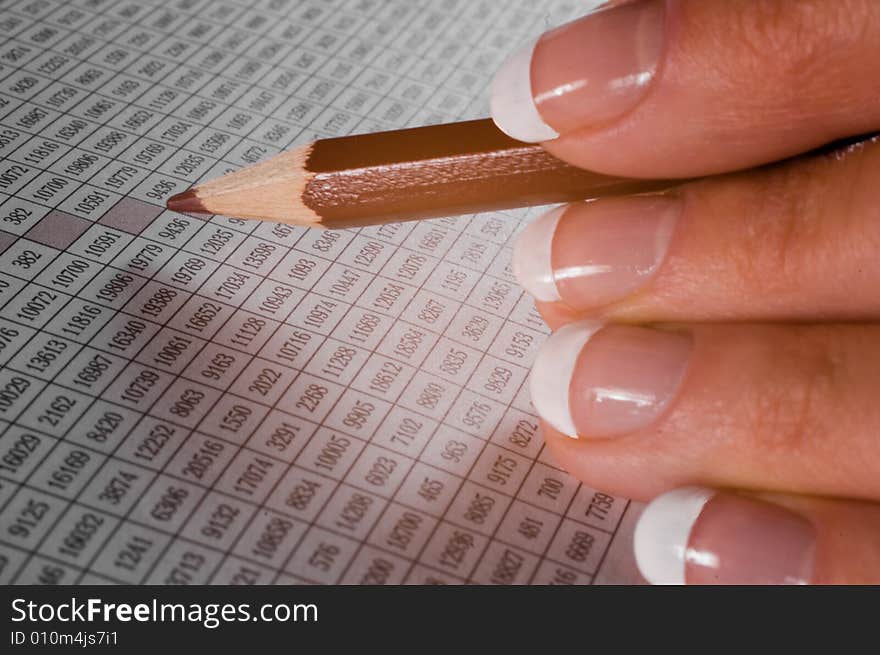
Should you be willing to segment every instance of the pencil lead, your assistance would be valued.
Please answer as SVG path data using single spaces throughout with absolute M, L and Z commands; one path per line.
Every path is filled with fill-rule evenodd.
M 205 206 L 194 190 L 191 189 L 175 195 L 169 198 L 166 203 L 167 208 L 171 210 L 183 213 L 210 213 Z

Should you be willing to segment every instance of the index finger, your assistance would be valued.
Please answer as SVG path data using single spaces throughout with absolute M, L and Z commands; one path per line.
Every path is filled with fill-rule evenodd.
M 499 127 L 513 137 L 532 142 L 541 141 L 551 153 L 575 165 L 605 173 L 637 177 L 688 177 L 740 169 L 801 153 L 843 137 L 865 133 L 880 128 L 880 83 L 875 62 L 880 60 L 880 3 L 870 0 L 641 0 L 608 7 L 547 33 L 511 57 L 497 74 L 492 89 L 492 115 Z

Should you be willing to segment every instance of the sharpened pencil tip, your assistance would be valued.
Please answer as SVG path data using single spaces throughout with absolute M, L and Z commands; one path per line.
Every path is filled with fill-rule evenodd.
M 175 195 L 168 199 L 166 205 L 168 209 L 183 213 L 210 213 L 205 206 L 194 190 L 189 190 Z

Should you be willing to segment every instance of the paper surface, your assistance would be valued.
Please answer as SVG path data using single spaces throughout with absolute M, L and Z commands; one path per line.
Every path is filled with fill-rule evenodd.
M 490 75 L 514 47 L 589 8 L 584 3 L 547 1 L 201 0 L 168 2 L 23 0 L 0 8 L 0 583 L 516 583 L 635 582 L 630 543 L 635 506 L 578 484 L 548 459 L 529 400 L 526 375 L 547 330 L 509 271 L 510 246 L 521 222 L 540 212 L 506 212 L 332 233 L 217 217 L 207 221 L 166 211 L 164 199 L 194 184 L 317 138 L 485 116 Z

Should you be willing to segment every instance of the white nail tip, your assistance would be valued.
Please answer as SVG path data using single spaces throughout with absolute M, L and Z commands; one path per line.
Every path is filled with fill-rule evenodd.
M 553 237 L 558 223 L 567 206 L 562 206 L 544 214 L 527 226 L 519 236 L 514 247 L 512 259 L 512 269 L 518 281 L 535 299 L 545 302 L 555 302 L 561 299 L 556 286 L 551 262 Z
M 683 487 L 661 495 L 648 505 L 640 517 L 634 533 L 634 548 L 637 565 L 645 579 L 653 584 L 676 585 L 685 585 L 686 560 L 689 537 L 692 529 L 705 505 L 715 494 L 714 490 L 701 487 Z
M 551 335 L 541 348 L 533 365 L 530 381 L 530 387 L 532 402 L 538 413 L 544 420 L 561 433 L 577 439 L 577 430 L 572 417 L 569 401 L 569 389 L 579 354 L 586 343 L 603 325 L 598 321 L 581 321 L 566 325 Z
M 490 104 L 491 115 L 497 127 L 511 137 L 525 142 L 534 143 L 555 139 L 560 135 L 544 122 L 535 105 L 532 93 L 530 70 L 535 41 L 523 47 L 510 56 L 496 74 L 491 85 Z

